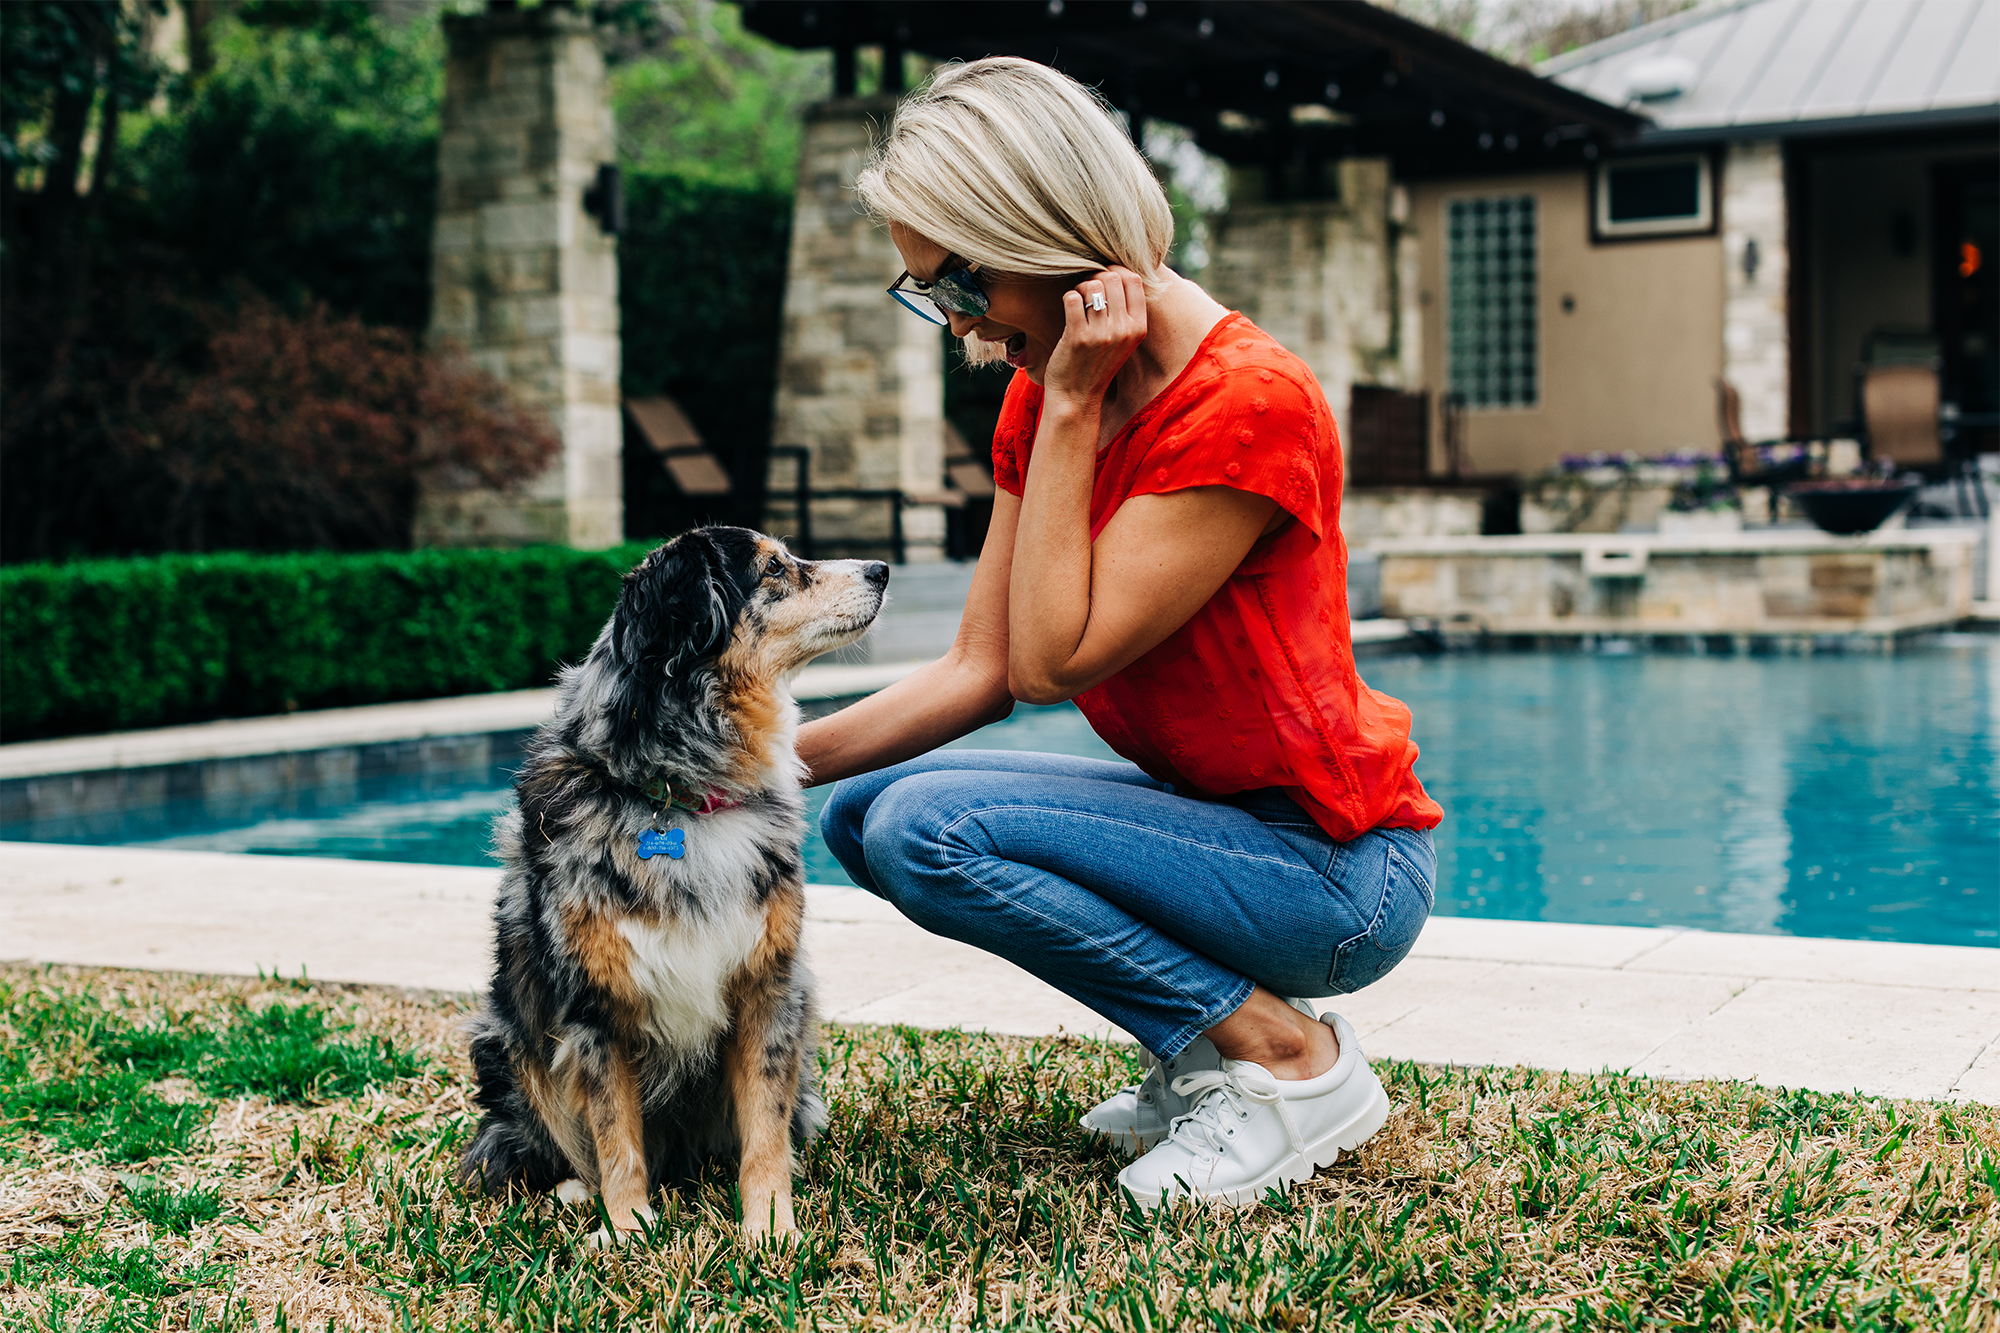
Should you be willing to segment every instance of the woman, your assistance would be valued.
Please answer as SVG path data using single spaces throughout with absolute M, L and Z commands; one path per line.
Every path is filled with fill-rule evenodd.
M 1094 1108 L 1084 1126 L 1141 1155 L 1118 1178 L 1147 1207 L 1179 1192 L 1240 1203 L 1304 1178 L 1381 1127 L 1388 1104 L 1346 1021 L 1287 998 L 1349 992 L 1379 978 L 1409 950 L 1432 905 L 1434 805 L 1414 777 L 1409 710 L 1362 685 L 1353 666 L 1338 515 L 1341 459 L 1331 414 L 1309 370 L 1254 326 L 1163 265 L 1173 226 L 1161 187 L 1105 107 L 1064 75 L 1025 60 L 997 58 L 946 68 L 901 107 L 879 158 L 856 182 L 908 267 L 891 294 L 965 340 L 968 356 L 1016 368 L 993 441 L 999 496 L 956 642 L 948 655 L 869 699 L 801 729 L 798 749 L 817 783 L 841 778 L 822 815 L 825 840 L 854 879 L 930 930 L 1003 955 L 1133 1033 L 1155 1058 L 1145 1079 Z M 1073 701 L 1124 762 L 935 748 L 1007 715 L 1015 701 Z

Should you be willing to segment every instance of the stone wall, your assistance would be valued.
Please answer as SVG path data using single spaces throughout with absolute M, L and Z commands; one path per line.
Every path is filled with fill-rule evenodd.
M 1483 496 L 1480 492 L 1435 488 L 1399 487 L 1348 489 L 1341 499 L 1340 526 L 1350 548 L 1366 548 L 1381 540 L 1437 536 L 1478 536 L 1482 530 Z
M 912 495 L 937 494 L 943 487 L 943 334 L 884 294 L 904 268 L 886 230 L 862 214 L 851 188 L 878 131 L 894 113 L 893 97 L 835 98 L 807 109 L 788 263 L 773 443 L 807 448 L 814 490 L 898 489 Z M 826 499 L 813 503 L 812 524 L 816 551 L 882 556 L 891 527 L 887 502 Z M 917 503 L 903 511 L 909 560 L 942 559 L 944 520 L 941 506 Z M 770 462 L 770 528 L 775 533 L 796 533 L 794 459 L 779 454 Z
M 553 542 L 588 548 L 611 546 L 623 538 L 617 243 L 583 207 L 600 165 L 616 160 L 602 56 L 589 20 L 565 8 L 545 7 L 447 18 L 448 59 L 440 141 L 440 186 L 434 245 L 431 344 L 454 345 L 507 382 L 521 402 L 546 414 L 560 431 L 564 449 L 556 464 L 519 494 L 454 492 L 426 495 L 419 507 L 416 536 L 419 545 L 495 545 Z
M 1683 538 L 1500 537 L 1378 543 L 1385 616 L 1423 618 L 1499 635 L 1887 636 L 1948 626 L 1970 614 L 1976 532 L 1940 529 L 1844 538 L 1799 531 Z
M 1311 367 L 1339 421 L 1346 420 L 1351 386 L 1357 383 L 1407 389 L 1422 386 L 1420 319 L 1415 280 L 1416 241 L 1407 224 L 1408 204 L 1403 188 L 1391 184 L 1387 160 L 1352 158 L 1330 165 L 1337 172 L 1338 198 L 1318 201 L 1262 202 L 1258 171 L 1240 170 L 1233 175 L 1231 209 L 1214 221 L 1212 259 L 1203 283 L 1216 300 L 1245 314 Z
M 1789 434 L 1790 360 L 1787 292 L 1789 260 L 1783 150 L 1777 140 L 1730 143 L 1722 175 L 1720 207 L 1724 247 L 1724 376 L 1741 396 L 1741 430 L 1749 440 L 1779 439 Z

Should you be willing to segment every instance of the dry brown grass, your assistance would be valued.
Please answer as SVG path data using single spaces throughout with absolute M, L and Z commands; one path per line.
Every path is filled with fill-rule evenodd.
M 833 1123 L 802 1164 L 800 1243 L 760 1254 L 737 1243 L 726 1170 L 666 1199 L 651 1242 L 606 1255 L 582 1247 L 593 1216 L 543 1200 L 467 1201 L 448 1180 L 470 1114 L 456 999 L 297 983 L 0 967 L 0 1062 L 9 1126 L 0 1137 L 0 1326 L 35 1328 L 332 1327 L 1317 1328 L 1378 1327 L 2000 1329 L 2000 1110 L 1787 1092 L 1731 1083 L 1678 1084 L 1623 1077 L 1383 1066 L 1399 1111 L 1379 1139 L 1276 1205 L 1139 1218 L 1114 1193 L 1117 1159 L 1083 1140 L 1074 1118 L 1130 1069 L 1130 1051 L 1098 1043 L 830 1028 L 823 1061 Z M 427 1065 L 368 1089 L 290 1099 L 214 1092 L 235 1031 L 269 1004 L 322 1006 L 341 1044 L 378 1036 Z M 33 1088 L 96 1086 L 133 1029 L 201 1034 L 203 1056 L 122 1096 L 131 1112 L 53 1109 Z

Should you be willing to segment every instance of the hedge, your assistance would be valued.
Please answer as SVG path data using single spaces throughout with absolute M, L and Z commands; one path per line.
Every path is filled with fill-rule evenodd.
M 175 724 L 207 719 L 532 687 L 549 684 L 558 666 L 581 658 L 615 605 L 621 577 L 649 548 L 630 545 L 597 553 L 545 546 L 520 550 L 434 550 L 364 554 L 190 555 L 18 565 L 0 569 L 0 740 Z

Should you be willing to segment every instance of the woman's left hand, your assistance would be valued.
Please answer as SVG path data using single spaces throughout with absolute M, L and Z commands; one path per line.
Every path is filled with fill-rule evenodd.
M 1147 335 L 1148 323 L 1144 284 L 1136 272 L 1114 265 L 1090 277 L 1063 296 L 1065 330 L 1051 355 L 1044 377 L 1044 394 L 1096 408 L 1115 376 Z M 1104 309 L 1094 309 L 1100 295 Z

